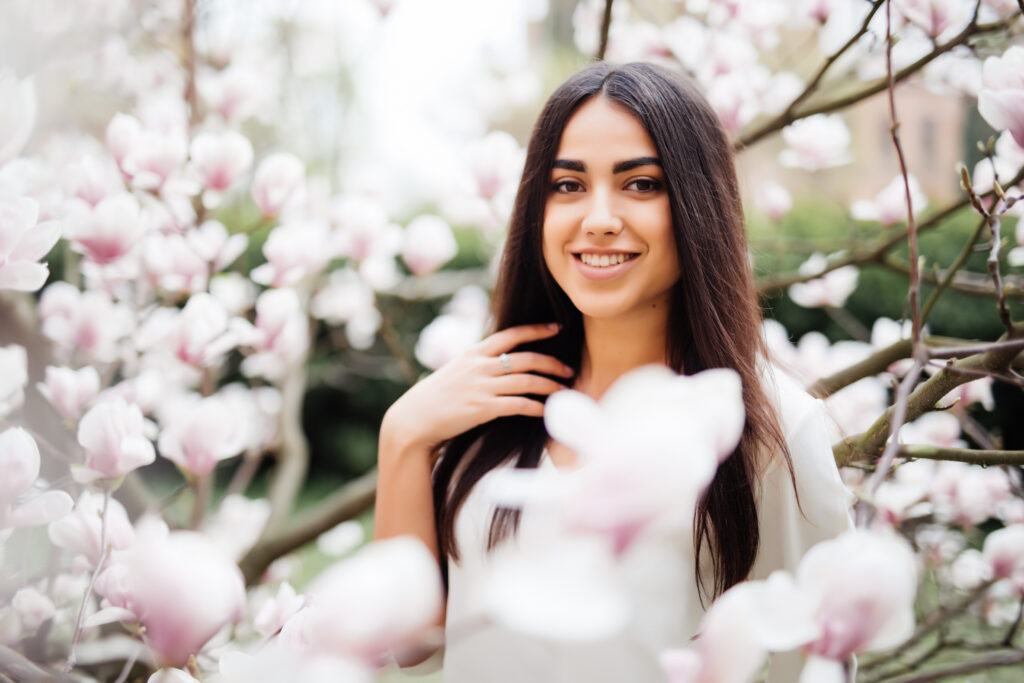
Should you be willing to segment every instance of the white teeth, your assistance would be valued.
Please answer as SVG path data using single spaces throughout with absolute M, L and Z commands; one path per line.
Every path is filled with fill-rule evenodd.
M 609 255 L 605 254 L 601 255 L 585 253 L 581 253 L 580 256 L 581 261 L 588 265 L 596 267 L 606 267 L 616 265 L 621 263 L 628 259 L 629 255 L 622 253 Z

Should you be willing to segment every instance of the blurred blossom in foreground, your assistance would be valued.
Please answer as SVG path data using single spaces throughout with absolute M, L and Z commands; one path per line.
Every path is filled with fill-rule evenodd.
M 444 220 L 436 216 L 422 215 L 411 220 L 405 230 L 402 252 L 402 258 L 414 275 L 423 276 L 434 272 L 456 255 L 458 246 L 450 228 Z
M 103 518 L 104 495 L 97 492 L 87 490 L 82 492 L 71 514 L 50 524 L 48 528 L 48 536 L 55 545 L 77 555 L 84 556 L 91 568 L 98 564 L 103 553 L 101 526 Z M 107 501 L 105 538 L 108 547 L 117 550 L 128 548 L 134 541 L 134 531 L 126 511 L 120 502 L 111 496 Z
M 777 220 L 787 213 L 792 207 L 792 197 L 786 188 L 776 183 L 770 182 L 764 182 L 759 186 L 755 195 L 755 202 L 758 208 L 773 220 Z
M 415 348 L 415 356 L 424 367 L 434 370 L 463 353 L 482 339 L 487 319 L 487 295 L 478 287 L 468 286 L 458 290 L 446 308 L 446 312 L 429 323 L 421 332 Z
M 78 429 L 78 442 L 85 450 L 85 462 L 81 465 L 72 465 L 72 471 L 77 481 L 88 483 L 99 479 L 114 480 L 139 467 L 152 463 L 155 459 L 155 451 L 152 444 L 144 434 L 144 419 L 141 411 L 137 405 L 127 403 L 119 397 L 91 408 L 81 419 Z
M 53 248 L 60 236 L 60 225 L 55 221 L 38 223 L 39 205 L 35 200 L 28 198 L 9 200 L 0 198 L 0 290 L 35 291 L 41 288 L 49 275 L 48 265 L 38 262 Z
M 842 307 L 856 288 L 859 272 L 855 266 L 845 266 L 829 272 L 819 278 L 791 285 L 788 291 L 790 298 L 799 305 L 808 308 L 824 307 Z M 818 252 L 810 256 L 798 269 L 799 274 L 807 276 L 824 271 L 827 266 L 827 258 Z
M 45 524 L 67 515 L 71 510 L 73 502 L 69 495 L 62 491 L 50 491 L 30 493 L 37 480 L 40 468 L 40 455 L 35 441 L 24 429 L 13 427 L 0 433 L 0 471 L 3 475 L 0 479 L 0 531 L 7 528 Z
M 0 347 L 0 419 L 21 406 L 24 400 L 24 389 L 28 380 L 27 354 L 24 348 L 18 345 L 11 345 L 4 347 Z
M 4 103 L 0 111 L 0 166 L 19 154 L 31 134 L 34 125 L 36 109 L 35 92 L 32 79 L 28 78 L 19 81 L 10 69 L 0 69 L 0 102 Z

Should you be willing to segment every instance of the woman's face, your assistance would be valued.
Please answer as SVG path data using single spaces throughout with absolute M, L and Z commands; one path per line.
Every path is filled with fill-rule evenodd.
M 543 226 L 543 255 L 552 276 L 585 317 L 611 318 L 657 306 L 667 307 L 669 292 L 680 276 L 665 179 L 654 143 L 641 123 L 628 109 L 599 95 L 586 102 L 572 115 L 563 132 L 552 173 Z

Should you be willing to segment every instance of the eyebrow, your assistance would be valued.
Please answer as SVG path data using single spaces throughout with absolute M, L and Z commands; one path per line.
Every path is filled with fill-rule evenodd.
M 647 156 L 617 162 L 613 167 L 613 174 L 619 174 L 640 167 L 650 165 L 662 166 L 659 158 Z M 557 159 L 553 163 L 553 168 L 558 168 L 582 173 L 586 171 L 586 166 L 581 160 Z

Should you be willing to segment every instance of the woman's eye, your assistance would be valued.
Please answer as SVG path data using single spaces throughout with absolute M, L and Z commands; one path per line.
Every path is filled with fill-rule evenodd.
M 582 190 L 582 184 L 577 181 L 569 179 L 557 181 L 553 186 L 554 192 L 567 193 L 578 192 Z
M 643 193 L 654 192 L 660 190 L 662 187 L 662 183 L 654 179 L 648 178 L 639 178 L 630 182 L 627 187 Z

